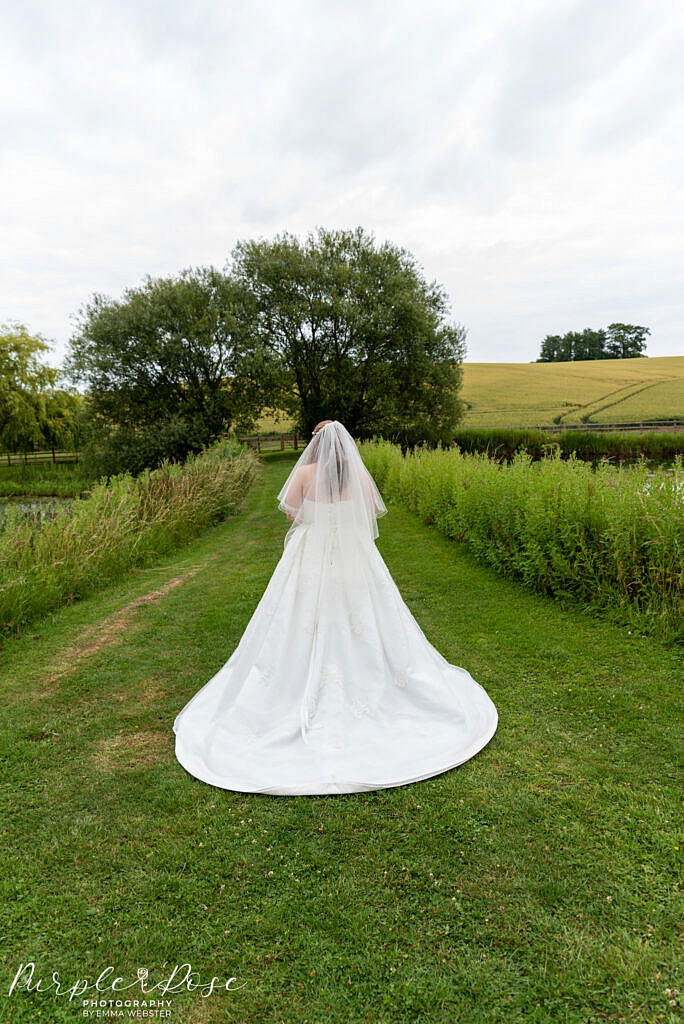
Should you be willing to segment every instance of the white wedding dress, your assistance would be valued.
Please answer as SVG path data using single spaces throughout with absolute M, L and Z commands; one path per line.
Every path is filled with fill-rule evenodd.
M 178 714 L 173 725 L 177 760 L 191 775 L 212 785 L 234 791 L 280 795 L 338 794 L 394 787 L 432 777 L 470 759 L 487 744 L 497 729 L 498 711 L 483 687 L 463 668 L 451 665 L 429 642 L 404 601 L 368 530 L 359 531 L 351 500 L 322 503 L 303 498 L 296 526 L 286 536 L 285 550 L 240 641 L 230 658 Z

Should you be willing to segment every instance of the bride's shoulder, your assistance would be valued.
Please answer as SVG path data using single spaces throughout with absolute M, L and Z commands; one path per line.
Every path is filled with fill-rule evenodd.
M 301 497 L 312 486 L 314 479 L 313 472 L 315 468 L 315 464 L 307 464 L 299 467 L 294 471 L 290 484 L 290 493 L 298 493 Z
M 310 464 L 305 464 L 299 467 L 296 474 L 304 480 L 311 478 L 315 474 L 316 463 L 308 463 Z

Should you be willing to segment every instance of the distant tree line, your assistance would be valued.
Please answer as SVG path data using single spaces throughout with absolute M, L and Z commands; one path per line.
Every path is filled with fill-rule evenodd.
M 535 362 L 555 362 L 588 360 L 633 358 L 645 355 L 646 337 L 652 332 L 646 327 L 612 322 L 608 327 L 597 330 L 586 328 L 582 332 L 572 331 L 562 335 L 547 335 L 542 343 L 540 356 Z

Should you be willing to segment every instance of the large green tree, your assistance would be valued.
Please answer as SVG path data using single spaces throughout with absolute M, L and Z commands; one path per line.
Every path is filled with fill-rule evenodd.
M 251 430 L 262 406 L 269 373 L 260 371 L 259 355 L 250 338 L 249 296 L 231 277 L 212 267 L 183 270 L 178 276 L 154 278 L 148 275 L 141 286 L 127 289 L 119 301 L 97 294 L 80 310 L 64 369 L 72 380 L 84 384 L 87 392 L 89 446 L 104 472 L 127 468 L 134 472 L 168 458 L 182 459 L 233 428 Z
M 426 282 L 416 261 L 409 252 L 388 242 L 380 245 L 360 226 L 354 230 L 318 230 L 303 242 L 286 232 L 273 239 L 242 241 L 235 246 L 228 267 L 250 297 L 254 337 L 269 366 L 281 368 L 270 377 L 274 389 L 270 404 L 278 404 L 297 418 L 299 429 L 308 435 L 317 422 L 326 418 L 340 419 L 355 436 L 385 435 L 409 444 L 422 440 L 450 440 L 465 408 L 457 395 L 462 381 L 462 362 L 465 350 L 465 328 L 449 323 L 449 304 L 441 285 Z

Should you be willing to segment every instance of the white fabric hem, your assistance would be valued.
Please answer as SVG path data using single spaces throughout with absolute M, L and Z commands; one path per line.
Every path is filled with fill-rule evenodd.
M 204 765 L 194 765 L 184 750 L 180 736 L 176 735 L 175 756 L 179 762 L 191 776 L 212 786 L 235 792 L 255 794 L 291 796 L 308 795 L 334 795 L 358 792 L 366 792 L 406 785 L 425 780 L 444 773 L 470 760 L 490 742 L 498 727 L 498 713 L 494 707 L 494 717 L 485 733 L 473 742 L 454 760 L 450 756 L 446 762 L 434 757 L 434 752 L 424 758 L 414 758 L 415 766 L 422 760 L 432 762 L 432 766 L 416 775 L 375 781 L 317 779 L 315 783 L 288 784 L 249 788 L 241 785 L 231 785 L 231 780 L 214 774 Z

